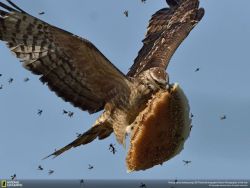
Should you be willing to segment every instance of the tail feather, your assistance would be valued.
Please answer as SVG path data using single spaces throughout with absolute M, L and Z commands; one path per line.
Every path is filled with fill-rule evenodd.
M 66 151 L 74 147 L 78 147 L 78 146 L 87 144 L 91 142 L 98 137 L 99 140 L 103 139 L 107 137 L 113 132 L 113 128 L 108 124 L 98 124 L 96 125 L 84 133 L 78 138 L 74 140 L 74 141 L 67 145 L 44 158 L 42 159 L 46 159 L 52 156 L 54 156 L 54 158 L 60 155 Z

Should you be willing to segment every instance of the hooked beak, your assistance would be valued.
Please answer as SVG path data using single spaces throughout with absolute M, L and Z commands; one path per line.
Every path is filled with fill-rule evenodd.
M 169 83 L 165 80 L 161 79 L 163 80 L 157 80 L 158 85 L 160 89 L 168 89 L 169 85 Z

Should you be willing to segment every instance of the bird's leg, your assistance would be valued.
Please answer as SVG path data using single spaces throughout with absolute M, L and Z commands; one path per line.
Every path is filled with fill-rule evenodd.
M 111 104 L 110 103 L 106 103 L 105 107 L 104 108 L 104 112 L 98 117 L 93 126 L 93 127 L 96 126 L 100 125 L 101 124 L 112 124 L 111 114 L 113 110 L 113 108 Z

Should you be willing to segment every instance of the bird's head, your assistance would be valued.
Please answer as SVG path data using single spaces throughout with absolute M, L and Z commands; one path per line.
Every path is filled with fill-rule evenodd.
M 150 81 L 154 82 L 154 86 L 155 85 L 158 87 L 162 88 L 166 88 L 168 86 L 169 82 L 169 77 L 165 70 L 165 69 L 158 67 L 153 67 L 148 70 L 149 72 Z

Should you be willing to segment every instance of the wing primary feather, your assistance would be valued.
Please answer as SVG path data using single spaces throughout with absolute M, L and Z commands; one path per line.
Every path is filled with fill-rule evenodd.
M 12 8 L 1 2 L 0 3 L 0 7 L 1 7 L 9 11 L 16 11 L 16 10 Z
M 152 67 L 161 67 L 166 69 L 168 65 L 171 58 L 175 51 L 183 41 L 189 34 L 193 28 L 197 25 L 204 15 L 204 9 L 202 8 L 199 9 L 199 0 L 165 0 L 170 7 L 161 9 L 151 16 L 145 38 L 143 41 L 143 46 L 140 50 L 137 57 L 135 58 L 134 62 L 126 76 L 132 77 L 136 77 L 142 72 Z
M 26 12 L 19 7 L 10 0 L 6 0 L 8 3 L 18 10 L 23 13 L 28 13 Z M 13 10 L 14 10 L 14 9 L 13 8 Z
M 204 8 L 200 8 L 197 13 L 196 18 L 197 21 L 200 21 L 203 17 L 205 13 L 205 12 Z
M 23 67 L 35 74 L 43 76 L 40 80 L 47 81 L 49 88 L 64 100 L 83 110 L 92 113 L 102 110 L 106 102 L 114 99 L 109 96 L 116 97 L 110 94 L 111 88 L 121 93 L 126 93 L 128 97 L 130 92 L 129 82 L 125 75 L 116 67 L 89 41 L 64 30 L 51 25 L 41 20 L 30 15 L 17 6 L 11 0 L 7 0 L 4 3 L 0 2 L 0 40 L 4 41 L 13 53 L 23 63 Z
M 179 5 L 180 1 L 179 3 L 179 0 L 166 0 L 167 4 L 171 7 L 178 5 Z
M 0 14 L 1 16 L 5 16 L 7 13 L 8 15 L 8 13 L 2 10 L 0 10 Z

